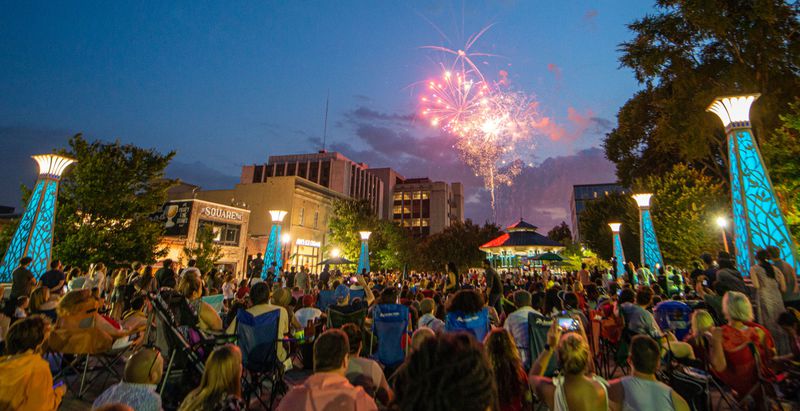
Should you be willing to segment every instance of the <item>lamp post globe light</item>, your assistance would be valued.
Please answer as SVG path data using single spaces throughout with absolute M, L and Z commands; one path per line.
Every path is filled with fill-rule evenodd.
M 31 257 L 32 261 L 28 267 L 37 279 L 48 269 L 52 252 L 53 233 L 55 222 L 57 193 L 61 177 L 68 166 L 76 162 L 75 160 L 55 154 L 45 154 L 32 156 L 39 166 L 39 175 L 30 198 L 9 246 L 0 265 L 0 282 L 10 282 L 12 273 L 21 258 L 26 256 Z
M 369 256 L 368 241 L 371 234 L 371 231 L 358 231 L 361 239 L 361 248 L 358 265 L 356 273 L 358 276 L 364 269 L 368 274 L 370 271 L 370 265 Z
M 620 231 L 621 223 L 617 223 L 613 222 L 608 224 L 611 229 L 612 233 L 612 243 L 613 255 L 616 261 L 615 268 L 618 277 L 625 272 L 625 259 L 620 237 Z
M 330 253 L 330 255 L 332 258 L 336 258 L 339 257 L 340 253 L 340 250 L 337 248 L 333 248 Z
M 727 240 L 726 230 L 727 224 L 727 220 L 724 216 L 719 216 L 716 220 L 716 225 L 720 228 L 722 235 L 722 239 L 724 247 L 724 250 L 729 253 L 729 248 Z
M 279 269 L 281 266 L 281 250 L 279 242 L 281 235 L 282 221 L 289 212 L 282 210 L 268 210 L 271 217 L 272 225 L 268 242 L 264 256 L 264 264 L 261 275 L 262 279 L 265 279 L 267 275 L 267 271 L 271 266 L 274 261 Z
M 642 268 L 646 264 L 652 267 L 663 266 L 663 260 L 658 243 L 651 216 L 650 205 L 651 193 L 642 193 L 631 196 L 636 201 L 639 211 L 640 245 L 640 261 Z
M 754 261 L 755 250 L 769 246 L 776 246 L 780 251 L 781 257 L 797 271 L 800 271 L 800 261 L 796 247 L 791 237 L 784 217 L 779 207 L 772 184 L 752 132 L 749 114 L 751 106 L 760 94 L 747 94 L 738 96 L 718 97 L 706 110 L 717 114 L 726 130 L 732 206 L 734 245 L 738 270 L 747 274 Z

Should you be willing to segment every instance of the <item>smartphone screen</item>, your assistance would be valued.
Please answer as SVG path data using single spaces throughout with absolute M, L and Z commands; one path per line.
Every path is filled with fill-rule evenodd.
M 564 330 L 570 331 L 574 331 L 577 330 L 577 325 L 576 321 L 572 318 L 566 317 L 559 317 L 558 320 L 558 326 Z

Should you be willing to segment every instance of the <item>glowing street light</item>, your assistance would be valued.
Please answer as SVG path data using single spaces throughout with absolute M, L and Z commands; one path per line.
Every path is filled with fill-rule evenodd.
M 356 274 L 361 274 L 365 269 L 368 274 L 370 271 L 370 266 L 368 245 L 368 241 L 370 237 L 371 233 L 370 231 L 358 231 L 361 239 L 361 250 Z
M 726 131 L 731 193 L 733 231 L 737 267 L 742 272 L 747 274 L 754 263 L 755 250 L 772 246 L 778 247 L 784 260 L 800 273 L 800 259 L 793 241 L 789 233 L 785 218 L 778 204 L 772 184 L 752 132 L 749 114 L 751 106 L 760 94 L 745 94 L 735 96 L 719 97 L 706 109 L 719 117 Z
M 0 282 L 10 282 L 12 273 L 21 258 L 27 256 L 33 259 L 28 268 L 37 278 L 48 269 L 51 257 L 56 210 L 56 202 L 61 176 L 68 166 L 77 162 L 73 159 L 53 154 L 31 156 L 39 165 L 39 173 L 38 178 L 22 217 L 0 265 Z
M 663 259 L 659 247 L 651 216 L 650 205 L 651 193 L 642 193 L 631 196 L 636 201 L 639 211 L 640 247 L 640 262 L 643 268 L 646 264 L 652 267 L 659 265 L 663 265 Z
M 336 258 L 340 256 L 340 250 L 337 248 L 333 248 L 330 253 L 331 257 Z
M 289 212 L 282 210 L 269 210 L 268 213 L 270 214 L 272 225 L 268 242 L 264 257 L 264 264 L 261 275 L 262 279 L 267 277 L 267 271 L 271 266 L 274 261 L 279 270 L 282 266 L 282 257 L 279 239 L 282 239 L 281 235 L 282 221 Z
M 726 235 L 727 220 L 724 216 L 719 216 L 716 220 L 716 224 L 720 229 L 722 234 L 722 238 L 724 246 L 725 251 L 729 253 L 729 248 Z
M 612 243 L 613 255 L 616 261 L 615 269 L 617 273 L 617 276 L 621 276 L 625 271 L 625 260 L 624 253 L 621 242 L 620 237 L 620 231 L 621 223 L 612 222 L 608 224 L 612 231 Z

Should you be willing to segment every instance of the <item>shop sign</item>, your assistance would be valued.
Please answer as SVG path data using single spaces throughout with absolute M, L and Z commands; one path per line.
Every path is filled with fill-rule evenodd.
M 210 217 L 236 221 L 242 221 L 243 217 L 242 213 L 232 210 L 227 210 L 222 208 L 207 206 L 201 209 L 201 214 Z
M 188 235 L 189 224 L 192 206 L 192 201 L 180 201 L 178 202 L 171 202 L 165 203 L 162 207 L 162 211 L 153 215 L 152 218 L 157 221 L 163 223 L 164 231 L 164 236 L 184 236 Z
M 296 241 L 296 245 L 301 246 L 306 246 L 316 248 L 320 248 L 321 246 L 321 242 L 311 240 L 303 239 L 298 238 Z

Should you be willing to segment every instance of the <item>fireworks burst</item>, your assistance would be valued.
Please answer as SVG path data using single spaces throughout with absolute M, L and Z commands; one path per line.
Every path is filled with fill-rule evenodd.
M 485 187 L 490 194 L 493 218 L 497 217 L 495 190 L 499 185 L 511 185 L 515 177 L 520 174 L 525 165 L 521 158 L 533 149 L 531 138 L 538 116 L 535 102 L 525 93 L 506 89 L 501 83 L 489 83 L 470 57 L 492 55 L 471 51 L 472 46 L 488 30 L 490 26 L 471 36 L 462 51 L 434 46 L 424 47 L 455 55 L 455 60 L 448 69 L 443 67 L 443 74 L 438 78 L 427 82 L 427 93 L 421 97 L 421 115 L 433 126 L 441 129 L 457 138 L 454 148 L 458 150 L 460 158 L 478 175 L 482 177 Z

